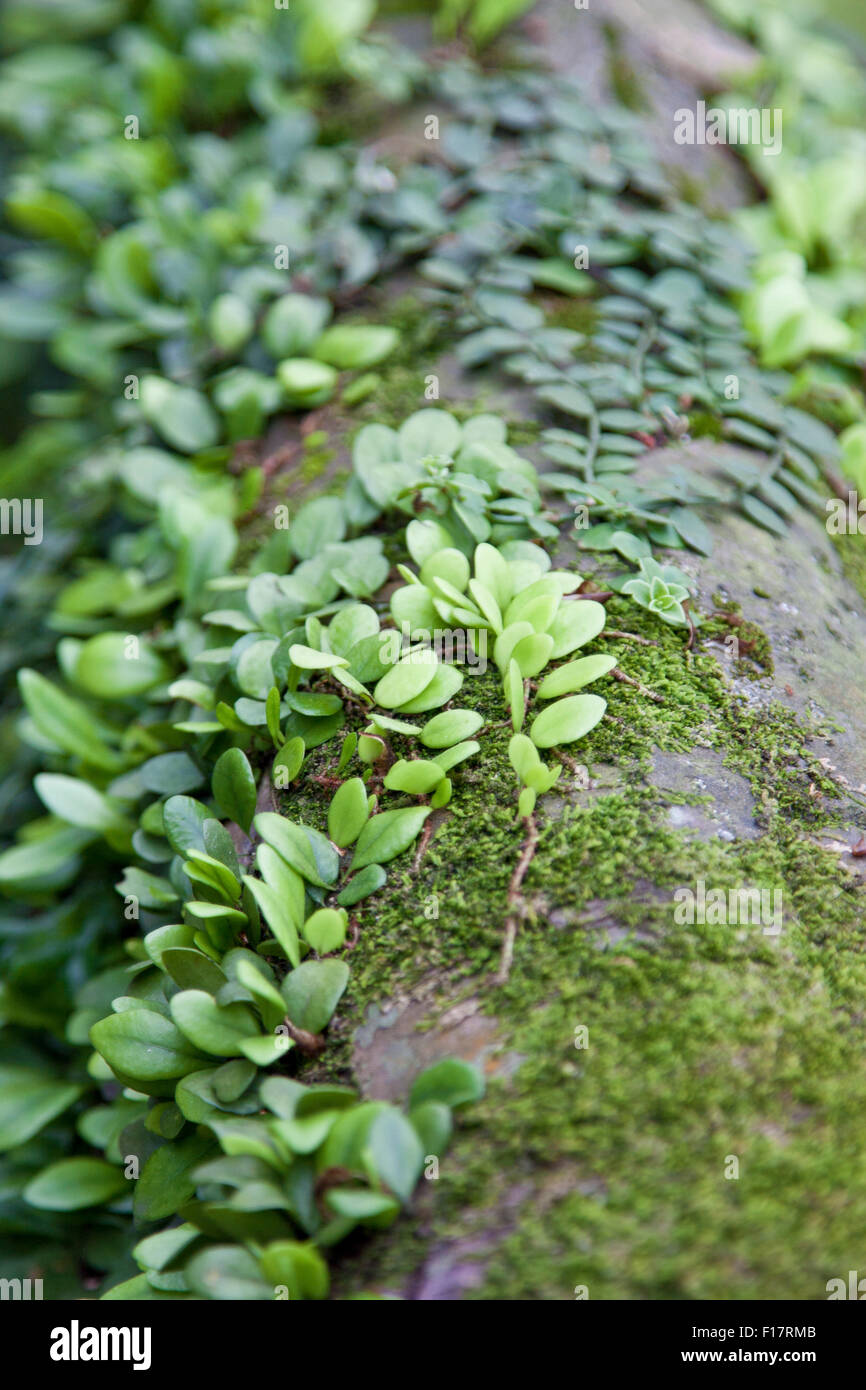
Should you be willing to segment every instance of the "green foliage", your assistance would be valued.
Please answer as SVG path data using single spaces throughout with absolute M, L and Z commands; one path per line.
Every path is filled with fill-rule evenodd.
M 114 1298 L 323 1298 L 329 1289 L 325 1252 L 356 1229 L 381 1230 L 409 1203 L 425 1158 L 445 1150 L 454 1108 L 480 1098 L 481 1076 L 458 1060 L 440 1062 L 413 1083 L 407 1111 L 308 1079 L 347 986 L 353 915 L 464 791 L 464 770 L 487 732 L 460 661 L 435 643 L 437 629 L 461 635 L 471 658 L 493 652 L 523 819 L 562 774 L 538 753 L 580 740 L 603 716 L 605 700 L 583 689 L 614 669 L 605 654 L 573 655 L 603 633 L 604 607 L 580 595 L 581 575 L 554 570 L 543 544 L 559 534 L 541 484 L 587 521 L 576 531 L 583 552 L 615 552 L 641 571 L 622 588 L 671 623 L 684 614 L 678 576 L 651 560 L 651 547 L 709 549 L 704 512 L 735 505 L 767 529 L 780 531 L 837 454 L 833 433 L 787 400 L 788 373 L 756 369 L 729 292 L 743 292 L 780 365 L 807 343 L 783 318 L 774 274 L 803 279 L 799 262 L 779 261 L 753 285 L 740 238 L 678 202 L 626 112 L 588 109 L 569 82 L 520 69 L 500 78 L 457 61 L 423 73 L 412 56 L 360 37 L 373 9 L 365 0 L 267 5 L 74 3 L 7 7 L 0 22 L 10 52 L 0 71 L 0 125 L 15 138 L 5 210 L 0 367 L 11 431 L 32 416 L 16 447 L 0 454 L 3 491 L 54 494 L 46 544 L 2 571 L 7 623 L 0 659 L 20 689 L 1 734 L 16 758 L 4 786 L 4 815 L 0 1101 L 9 1228 L 87 1246 Z M 270 511 L 280 483 L 246 456 L 273 416 L 365 399 L 402 346 L 397 328 L 339 315 L 336 307 L 385 271 L 421 256 L 429 313 L 453 328 L 465 366 L 495 364 L 525 388 L 542 425 L 543 474 L 511 444 L 500 416 L 421 408 L 396 425 L 366 422 L 351 439 L 352 473 L 342 493 Z M 342 137 L 372 92 L 377 103 L 418 94 L 449 113 L 437 158 L 392 170 Z M 647 447 L 681 439 L 693 411 L 712 415 L 725 438 L 758 452 L 722 466 L 724 487 L 679 464 L 651 483 L 634 477 Z M 494 0 L 444 12 L 480 44 L 521 7 Z M 792 191 L 785 199 L 805 260 L 825 254 Z M 827 181 L 834 208 L 834 255 L 851 232 L 837 183 Z M 843 467 L 856 480 L 862 455 L 857 427 L 844 438 Z M 348 73 L 345 110 L 315 84 Z M 591 274 L 574 263 L 580 244 L 595 247 Z M 857 329 L 841 298 L 827 312 Z M 383 598 L 393 563 L 404 582 Z
M 630 594 L 635 601 L 670 625 L 689 626 L 683 605 L 689 598 L 688 577 L 675 567 L 660 565 L 651 558 L 645 557 L 639 561 L 639 576 L 629 580 L 622 585 L 622 592 Z
M 399 564 L 406 584 L 391 595 L 392 626 L 384 626 L 376 593 L 389 573 L 380 536 L 357 533 L 351 499 L 323 498 L 304 504 L 290 524 L 284 572 L 226 575 L 207 562 L 193 569 L 177 618 L 146 645 L 107 631 L 76 645 L 63 665 L 63 683 L 23 672 L 21 685 L 32 723 L 23 733 L 61 770 L 37 774 L 36 788 L 50 815 L 40 832 L 0 855 L 0 881 L 25 896 L 73 881 L 88 851 L 128 867 L 113 872 L 126 917 L 142 929 L 78 994 L 71 1037 L 81 1046 L 90 1041 L 89 1085 L 121 1084 L 125 1100 L 97 1104 L 84 1134 L 106 1158 L 71 1157 L 30 1177 L 24 1202 L 62 1211 L 127 1203 L 125 1168 L 135 1158 L 133 1208 L 138 1221 L 163 1222 L 179 1213 L 194 1234 L 171 1254 L 171 1287 L 145 1258 L 148 1290 L 179 1295 L 260 1297 L 271 1271 L 285 1263 L 290 1286 L 325 1293 L 326 1273 L 305 1284 L 303 1236 L 320 1247 L 340 1240 L 358 1224 L 380 1228 L 409 1200 L 427 1146 L 451 1134 L 447 1108 L 478 1095 L 479 1083 L 456 1063 L 442 1069 L 415 1117 L 313 1086 L 308 1106 L 295 1060 L 320 1052 L 349 976 L 344 959 L 352 906 L 383 887 L 387 865 L 412 848 L 432 812 L 449 804 L 456 769 L 478 750 L 485 718 L 469 706 L 447 708 L 465 680 L 459 666 L 416 628 L 419 616 L 467 634 L 466 659 L 491 642 L 523 720 L 526 680 L 596 636 L 605 622 L 601 604 L 572 597 L 581 576 L 554 570 L 539 542 L 514 538 L 469 546 L 470 529 L 452 503 L 407 523 L 404 544 L 421 573 Z M 496 417 L 478 417 L 461 428 L 445 411 L 413 415 L 395 436 L 420 449 L 481 450 L 481 436 L 499 442 L 491 456 L 529 482 L 535 474 L 506 445 Z M 267 784 L 284 788 L 304 777 L 308 749 L 337 760 L 339 784 L 327 808 L 327 834 L 289 815 L 260 809 Z M 50 1081 L 23 1107 L 11 1078 L 12 1133 L 32 1134 L 84 1094 L 88 1084 Z M 578 738 L 595 721 L 566 719 L 568 701 L 557 700 L 536 717 L 532 738 L 544 747 Z M 327 1215 L 310 1200 L 314 1184 L 334 1167 L 341 1185 L 328 1184 Z M 548 790 L 555 777 L 533 765 L 522 778 L 534 791 Z M 417 597 L 408 633 L 403 626 L 406 592 Z M 210 1195 L 227 1173 L 228 1194 Z M 269 1073 L 288 1090 L 267 1090 Z
M 862 233 L 866 211 L 866 181 L 863 174 L 862 119 L 866 82 L 853 48 L 833 22 L 830 6 L 805 0 L 794 11 L 774 1 L 757 9 L 727 0 L 713 0 L 729 21 L 743 28 L 759 45 L 764 59 L 746 91 L 734 94 L 733 103 L 751 105 L 758 90 L 761 104 L 784 112 L 784 140 L 780 156 L 768 159 L 748 145 L 742 149 L 755 177 L 766 187 L 767 199 L 740 212 L 738 220 L 759 253 L 754 287 L 743 300 L 744 321 L 767 366 L 796 364 L 814 354 L 832 360 L 830 371 L 808 364 L 801 377 L 800 389 L 815 390 L 819 401 L 825 402 L 832 388 L 860 387 L 856 363 L 864 351 L 866 275 Z M 849 28 L 857 22 L 856 6 L 839 16 Z

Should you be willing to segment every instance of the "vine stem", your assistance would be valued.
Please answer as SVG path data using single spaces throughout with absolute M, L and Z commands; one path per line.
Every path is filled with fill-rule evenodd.
M 534 816 L 525 817 L 527 832 L 520 857 L 511 876 L 507 900 L 510 911 L 506 922 L 499 967 L 495 978 L 497 985 L 506 983 L 510 974 L 517 931 L 521 914 L 520 908 L 522 904 L 521 887 L 537 847 L 539 835 Z
M 417 874 L 433 833 L 432 816 L 428 816 L 424 824 L 414 859 L 412 872 Z
M 605 638 L 630 640 L 640 645 L 656 647 L 659 645 L 655 640 L 648 639 L 636 634 L 629 633 L 624 631 L 606 628 L 598 635 Z
M 646 687 L 639 681 L 623 672 L 619 667 L 615 667 L 609 672 L 617 681 L 630 685 L 637 689 L 640 694 L 659 704 L 664 703 L 664 698 Z

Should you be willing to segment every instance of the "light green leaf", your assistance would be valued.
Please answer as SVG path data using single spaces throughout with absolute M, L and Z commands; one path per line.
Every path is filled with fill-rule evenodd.
M 349 325 L 335 325 L 322 334 L 314 348 L 314 354 L 317 359 L 330 364 L 339 370 L 351 370 L 369 367 L 377 364 L 392 353 L 398 341 L 398 334 L 393 327 L 353 324 Z
M 322 908 L 312 914 L 303 925 L 303 937 L 319 955 L 326 955 L 338 949 L 344 944 L 346 938 L 347 916 L 343 909 Z
M 429 686 L 434 677 L 438 664 L 438 659 L 434 651 L 428 648 L 421 648 L 413 651 L 396 663 L 379 681 L 374 690 L 375 701 L 385 709 L 399 709 L 404 704 L 415 699 Z
M 583 694 L 556 701 L 539 714 L 533 722 L 529 733 L 537 747 L 549 747 L 577 740 L 593 729 L 603 716 L 607 702 L 597 695 Z
M 261 812 L 255 818 L 255 827 L 261 838 L 281 855 L 283 859 L 305 879 L 318 887 L 327 888 L 331 885 L 321 875 L 306 829 L 273 812 Z
M 540 699 L 555 698 L 580 689 L 587 684 L 605 675 L 613 669 L 616 664 L 616 658 L 603 654 L 597 654 L 578 659 L 563 666 L 545 676 L 538 688 L 537 694 Z
M 448 1058 L 435 1063 L 416 1078 L 410 1090 L 409 1101 L 410 1110 L 429 1101 L 435 1101 L 452 1108 L 481 1099 L 484 1094 L 484 1081 L 481 1072 L 475 1067 L 459 1059 Z
M 444 771 L 438 764 L 422 759 L 405 760 L 401 759 L 392 764 L 383 782 L 387 789 L 407 793 L 411 795 L 424 795 L 434 790 L 445 775 Z
M 425 747 L 441 749 L 471 738 L 484 724 L 483 716 L 471 709 L 452 709 L 436 716 L 425 725 L 421 735 L 421 742 Z
M 300 964 L 300 950 L 298 936 L 298 904 L 296 898 L 288 901 L 272 884 L 262 882 L 246 874 L 243 881 L 252 893 L 257 905 L 274 937 L 284 949 L 288 958 L 293 965 Z M 301 892 L 301 916 L 303 909 L 303 892 Z M 299 874 L 297 882 L 301 882 Z
M 387 863 L 408 848 L 420 832 L 430 811 L 426 806 L 379 813 L 367 822 L 358 839 L 352 865 L 353 872 L 373 863 Z
M 366 788 L 361 778 L 355 777 L 344 782 L 332 798 L 328 811 L 328 833 L 331 840 L 342 849 L 349 846 L 356 840 L 369 816 L 368 798 Z
M 417 1132 L 403 1114 L 392 1106 L 375 1117 L 371 1127 L 368 1140 L 368 1151 L 374 1168 L 379 1177 L 400 1199 L 404 1206 L 410 1200 L 424 1164 L 424 1154 Z
M 104 770 L 118 772 L 124 765 L 124 759 L 107 745 L 105 728 L 94 719 L 84 705 L 67 695 L 37 672 L 23 667 L 18 676 L 19 687 L 22 698 L 37 730 L 48 742 Z
M 604 628 L 606 616 L 603 605 L 593 600 L 581 600 L 563 602 L 549 630 L 554 646 L 549 659 L 554 660 L 566 655 L 596 637 Z
M 166 679 L 169 670 L 153 647 L 144 638 L 116 632 L 102 632 L 83 643 L 78 653 L 74 668 L 74 678 L 77 684 L 90 694 L 102 699 L 122 699 L 142 694 Z

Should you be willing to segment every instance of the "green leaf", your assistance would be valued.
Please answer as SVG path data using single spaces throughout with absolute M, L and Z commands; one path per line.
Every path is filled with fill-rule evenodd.
M 521 790 L 518 800 L 518 815 L 525 819 L 532 815 L 535 808 L 537 793 L 533 788 L 527 786 Z
M 688 546 L 704 555 L 708 555 L 712 552 L 713 544 L 711 534 L 699 515 L 692 510 L 677 506 L 668 513 L 670 522 Z
M 333 395 L 338 379 L 337 373 L 333 367 L 310 358 L 294 357 L 281 361 L 277 368 L 277 377 L 284 391 L 288 404 L 306 409 L 322 404 Z
M 345 1219 L 379 1226 L 385 1218 L 396 1216 L 399 1211 L 399 1205 L 394 1199 L 381 1192 L 376 1192 L 365 1188 L 329 1188 L 325 1197 L 328 1206 L 339 1216 Z
M 347 666 L 348 662 L 345 658 L 335 654 L 319 651 L 302 644 L 297 644 L 290 645 L 289 654 L 292 664 L 302 669 L 315 670 L 325 670 Z
M 434 408 L 418 410 L 404 421 L 399 431 L 400 450 L 403 459 L 407 461 L 432 456 L 453 456 L 458 450 L 461 438 L 460 425 L 447 411 Z
M 459 1059 L 447 1058 L 434 1064 L 418 1075 L 411 1088 L 409 1098 L 410 1111 L 429 1101 L 434 1101 L 452 1108 L 481 1099 L 484 1094 L 484 1079 L 477 1068 Z
M 387 789 L 404 792 L 413 795 L 424 795 L 434 790 L 445 776 L 444 770 L 437 764 L 423 759 L 404 760 L 400 759 L 392 765 L 385 777 L 384 784 Z
M 281 992 L 285 1001 L 287 1016 L 296 1027 L 318 1035 L 330 1020 L 347 985 L 349 976 L 348 966 L 341 960 L 330 959 L 304 962 L 286 976 L 281 985 Z
M 274 358 L 281 359 L 304 353 L 310 350 L 331 317 L 332 309 L 327 300 L 301 294 L 289 293 L 275 300 L 267 312 L 262 327 L 262 337 L 267 348 Z
M 161 952 L 160 959 L 162 966 L 181 989 L 202 989 L 214 995 L 226 982 L 226 976 L 218 964 L 202 952 L 193 948 L 178 946 L 168 946 Z
M 450 597 L 464 598 L 470 608 L 472 603 L 465 599 L 465 592 L 470 580 L 470 564 L 465 555 L 455 548 L 451 547 L 434 552 L 422 564 L 420 577 L 422 584 L 430 589 L 434 589 L 437 579 L 455 591 Z
M 549 659 L 554 660 L 566 655 L 596 637 L 604 628 L 606 617 L 604 606 L 593 600 L 581 600 L 563 602 L 549 630 L 554 646 Z
M 256 805 L 256 785 L 248 759 L 240 748 L 229 748 L 218 758 L 213 770 L 212 781 L 213 795 L 225 817 L 236 822 L 248 835 Z
M 163 821 L 165 834 L 174 852 L 185 858 L 192 849 L 205 850 L 203 826 L 209 815 L 208 809 L 200 802 L 186 795 L 176 795 L 168 798 L 163 809 Z
M 541 764 L 537 750 L 530 738 L 523 734 L 517 733 L 510 740 L 508 750 L 509 761 L 522 782 L 528 784 L 531 776 Z
M 242 880 L 251 892 L 273 936 L 284 949 L 288 958 L 294 966 L 300 963 L 300 950 L 298 934 L 297 904 L 293 901 L 288 901 L 270 884 L 262 882 L 246 874 Z M 298 883 L 302 882 L 298 874 Z
M 191 849 L 188 858 L 184 863 L 184 870 L 193 882 L 215 890 L 222 901 L 229 905 L 234 904 L 240 896 L 241 889 L 238 876 L 221 861 L 197 849 Z M 211 900 L 209 893 L 198 894 Z
M 385 863 L 395 858 L 409 847 L 420 832 L 430 812 L 428 807 L 416 807 L 379 813 L 371 818 L 364 827 L 358 839 L 352 865 L 353 872 L 373 863 Z
M 262 812 L 255 816 L 255 829 L 263 840 L 274 848 L 291 867 L 311 884 L 326 889 L 331 885 L 321 874 L 306 829 L 273 812 Z
M 579 418 L 589 418 L 595 413 L 592 401 L 588 394 L 577 386 L 565 384 L 566 385 L 543 385 L 537 392 L 540 399 L 547 402 L 566 414 L 573 415 Z
M 409 1121 L 396 1108 L 390 1107 L 375 1117 L 371 1127 L 368 1140 L 368 1151 L 374 1167 L 379 1177 L 400 1199 L 404 1206 L 410 1200 L 424 1164 L 424 1154 L 418 1135 Z
M 90 1036 L 93 1046 L 122 1080 L 133 1079 L 135 1089 L 149 1093 L 162 1094 L 161 1084 L 181 1077 L 203 1065 L 203 1055 L 192 1046 L 182 1032 L 168 1018 L 143 1008 L 108 1016 L 92 1026 Z
M 536 717 L 530 729 L 531 738 L 537 747 L 549 747 L 574 741 L 584 736 L 600 721 L 608 703 L 600 696 L 583 694 L 556 701 Z
M 41 773 L 34 778 L 34 787 L 47 809 L 60 819 L 70 824 L 101 833 L 128 830 L 129 824 L 119 804 L 83 780 L 61 774 Z
M 236 1245 L 209 1247 L 193 1257 L 186 1266 L 186 1276 L 191 1290 L 201 1298 L 228 1301 L 274 1301 L 274 1287 L 262 1276 L 258 1262 L 244 1249 Z
M 425 725 L 421 735 L 421 743 L 428 748 L 446 748 L 472 737 L 484 724 L 483 716 L 471 709 L 452 709 L 434 717 Z
M 424 1154 L 442 1155 L 447 1147 L 453 1128 L 452 1114 L 448 1106 L 434 1100 L 427 1100 L 413 1107 L 409 1114 L 409 1120 L 418 1135 Z
M 251 336 L 254 328 L 254 318 L 246 302 L 238 295 L 227 293 L 218 296 L 211 305 L 208 316 L 208 327 L 214 341 L 224 352 L 233 353 L 239 350 Z
M 480 751 L 480 744 L 474 741 L 469 741 L 457 744 L 434 755 L 433 761 L 439 764 L 446 773 L 463 761 Z
M 120 699 L 142 694 L 167 678 L 168 670 L 160 657 L 146 639 L 115 632 L 103 632 L 83 643 L 79 651 L 74 670 L 75 682 L 90 694 L 103 699 Z
M 42 1170 L 24 1189 L 24 1198 L 31 1205 L 42 1209 L 56 1211 L 74 1211 L 101 1205 L 116 1200 L 128 1187 L 122 1170 L 98 1158 L 79 1157 L 63 1159 Z
M 44 1073 L 31 1068 L 2 1065 L 0 1069 L 0 1153 L 22 1145 L 65 1110 L 82 1094 L 83 1087 L 77 1084 L 54 1079 Z
M 286 1288 L 290 1300 L 325 1299 L 329 1290 L 329 1274 L 327 1265 L 318 1250 L 311 1244 L 282 1240 L 273 1242 L 266 1246 L 261 1252 L 261 1267 L 264 1278 L 275 1288 Z
M 159 795 L 168 796 L 185 793 L 202 785 L 205 779 L 198 766 L 187 754 L 180 752 L 168 752 L 149 759 L 137 769 L 137 777 L 147 789 Z
M 191 454 L 210 448 L 218 442 L 220 430 L 218 417 L 204 395 L 190 388 L 182 387 L 155 375 L 142 377 L 140 385 L 140 403 L 142 414 L 162 438 L 181 452 Z
M 526 695 L 523 678 L 517 660 L 511 658 L 508 664 L 508 668 L 503 684 L 511 715 L 512 727 L 517 734 L 523 726 L 526 712 Z
M 312 914 L 303 925 L 303 937 L 319 955 L 326 955 L 340 948 L 345 943 L 347 920 L 345 911 L 331 908 L 322 908 Z
M 580 689 L 587 684 L 607 674 L 616 664 L 616 658 L 602 654 L 597 654 L 578 659 L 563 666 L 545 676 L 539 685 L 537 694 L 540 699 L 555 698 Z
M 331 840 L 340 848 L 344 848 L 355 842 L 370 814 L 366 788 L 360 776 L 345 781 L 332 798 L 328 811 L 328 833 Z
M 311 500 L 301 506 L 291 525 L 290 542 L 294 553 L 301 559 L 310 559 L 319 554 L 326 545 L 342 541 L 346 532 L 346 522 L 345 511 L 341 499 L 336 497 L 319 497 Z
M 242 1003 L 231 1004 L 221 1007 L 211 995 L 202 990 L 185 990 L 175 995 L 170 1002 L 172 1018 L 185 1037 L 202 1052 L 225 1057 L 242 1055 L 240 1040 L 258 1035 L 260 1028 L 247 1007 Z
M 266 1029 L 272 1030 L 282 1022 L 285 1014 L 285 1004 L 274 984 L 261 971 L 262 962 L 243 958 L 237 960 L 236 971 L 236 978 L 254 997 Z M 215 1079 L 214 1088 L 219 1099 L 234 1099 L 221 1093 L 220 1085 Z M 227 1063 L 228 1067 L 241 1065 L 238 1063 Z
M 390 1108 L 383 1101 L 366 1101 L 353 1106 L 343 1112 L 331 1130 L 323 1147 L 317 1156 L 316 1165 L 319 1171 L 340 1167 L 361 1173 L 366 1169 L 366 1144 L 370 1129 L 377 1115 Z
M 375 365 L 392 353 L 398 341 L 398 334 L 394 328 L 370 325 L 336 325 L 325 331 L 315 345 L 314 354 L 317 359 L 328 363 L 340 370 L 360 369 Z
M 359 901 L 377 891 L 384 885 L 387 877 L 385 871 L 377 864 L 372 864 L 352 877 L 337 897 L 337 903 L 343 907 L 351 907 Z
M 517 640 L 510 659 L 518 666 L 522 679 L 530 679 L 539 674 L 551 658 L 554 651 L 555 638 L 546 632 L 538 633 L 533 632 Z
M 306 750 L 303 738 L 296 736 L 286 741 L 282 746 L 273 761 L 272 768 L 273 779 L 277 786 L 287 785 L 295 780 L 303 765 Z
M 498 668 L 504 675 L 512 658 L 514 649 L 519 641 L 523 638 L 532 634 L 532 626 L 527 622 L 520 621 L 508 625 L 496 639 L 494 646 L 494 660 Z
M 787 536 L 789 529 L 788 523 L 771 508 L 756 498 L 750 495 L 745 495 L 741 500 L 741 506 L 746 515 L 761 528 L 781 537 Z
M 192 1134 L 177 1142 L 168 1143 L 151 1154 L 144 1164 L 134 1190 L 133 1209 L 136 1221 L 151 1222 L 169 1219 L 194 1195 L 196 1187 L 195 1169 L 215 1146 L 211 1136 Z
M 106 771 L 117 772 L 124 766 L 124 759 L 108 746 L 104 729 L 81 703 L 64 693 L 37 672 L 28 668 L 22 668 L 18 676 L 19 689 L 23 700 L 38 732 L 50 743 Z
M 408 714 L 422 713 L 445 704 L 457 694 L 463 685 L 464 678 L 462 672 L 452 665 L 441 663 L 436 669 L 433 678 L 420 695 L 400 705 L 401 713 Z
M 413 651 L 396 663 L 378 682 L 374 690 L 375 702 L 386 709 L 398 709 L 421 694 L 430 684 L 434 677 L 438 664 L 438 659 L 434 651 L 428 648 L 421 648 Z

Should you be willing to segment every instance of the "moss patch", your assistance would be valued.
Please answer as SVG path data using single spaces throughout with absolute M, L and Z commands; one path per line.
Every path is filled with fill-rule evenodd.
M 462 1297 L 568 1299 L 584 1284 L 593 1298 L 819 1298 L 827 1279 L 858 1265 L 857 1228 L 866 1215 L 866 1175 L 858 1161 L 856 1132 L 866 1095 L 866 1059 L 860 1014 L 866 985 L 866 892 L 807 836 L 829 821 L 822 794 L 836 791 L 809 754 L 806 733 L 784 709 L 754 713 L 728 691 L 716 662 L 622 599 L 610 604 L 609 624 L 649 637 L 657 646 L 599 639 L 592 648 L 615 652 L 621 667 L 665 698 L 654 705 L 629 686 L 605 681 L 609 717 L 571 753 L 591 767 L 614 762 L 628 778 L 612 791 L 547 797 L 539 814 L 541 839 L 524 887 L 527 906 L 507 987 L 493 989 L 509 878 L 521 843 L 505 728 L 483 736 L 483 756 L 456 773 L 454 798 L 416 873 L 407 859 L 390 867 L 387 889 L 358 910 L 360 933 L 348 996 L 327 1065 L 331 1074 L 348 1075 L 351 1036 L 369 1006 L 435 972 L 450 990 L 479 979 L 483 1008 L 496 1015 L 504 1047 L 524 1060 L 508 1079 L 492 1079 L 487 1099 L 468 1113 L 437 1182 L 424 1186 L 414 1213 L 383 1238 L 357 1243 L 340 1262 L 336 1289 L 401 1290 L 429 1252 L 455 1264 Z M 715 748 L 752 784 L 762 836 L 755 842 L 696 841 L 666 824 L 668 797 L 648 780 L 650 748 L 685 752 L 698 742 Z M 673 921 L 674 891 L 699 880 L 727 890 L 750 886 L 783 893 L 784 929 L 776 938 L 754 926 L 681 926 Z M 503 713 L 495 674 L 468 678 L 459 698 L 497 720 Z M 321 824 L 325 801 L 291 801 L 292 812 Z M 589 1047 L 575 1048 L 576 1027 L 587 1027 Z M 438 917 L 424 912 L 435 897 Z

